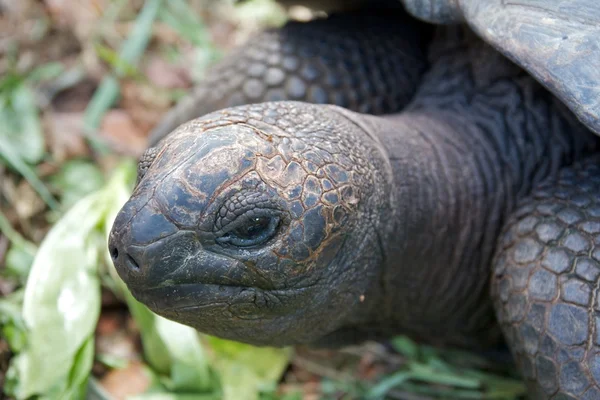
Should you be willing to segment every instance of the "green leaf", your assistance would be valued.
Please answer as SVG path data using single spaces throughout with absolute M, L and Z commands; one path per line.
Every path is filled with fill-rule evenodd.
M 117 168 L 115 175 L 104 188 L 78 201 L 54 226 L 43 241 L 36 255 L 26 287 L 22 313 L 28 330 L 27 346 L 13 361 L 12 367 L 18 379 L 17 398 L 25 398 L 38 394 L 57 393 L 78 394 L 91 370 L 90 351 L 93 359 L 93 347 L 90 343 L 100 311 L 100 287 L 98 275 L 98 264 L 106 249 L 104 225 L 108 212 L 120 206 L 123 199 L 115 197 L 116 189 L 124 180 L 127 168 Z
M 140 74 L 136 66 L 131 64 L 125 60 L 121 58 L 117 52 L 110 48 L 99 43 L 95 48 L 98 55 L 101 59 L 110 64 L 112 68 L 116 71 L 119 77 L 136 77 Z
M 200 342 L 197 331 L 189 327 L 166 319 L 159 316 L 155 316 L 155 327 L 159 335 L 166 347 L 172 360 L 171 367 L 171 383 L 173 391 L 184 392 L 210 392 L 216 385 L 205 353 Z
M 120 88 L 118 79 L 110 74 L 104 77 L 85 110 L 84 121 L 87 138 L 94 149 L 98 152 L 102 154 L 108 153 L 109 149 L 107 145 L 92 133 L 97 130 L 105 113 L 116 101 L 120 93 Z
M 21 85 L 25 82 L 25 78 L 19 74 L 11 70 L 3 76 L 0 80 L 0 97 L 3 104 L 7 102 L 10 104 L 10 98 L 12 93 L 17 87 Z
M 95 271 L 99 255 L 97 243 L 98 235 L 93 235 L 92 230 L 99 221 L 93 215 L 94 208 L 98 206 L 93 196 L 77 204 L 51 231 L 42 244 L 34 263 L 26 288 L 23 313 L 29 332 L 27 350 L 18 356 L 18 365 L 22 397 L 45 392 L 57 386 L 66 386 L 66 378 L 73 365 L 73 360 L 79 349 L 88 337 L 92 334 L 98 318 L 100 305 L 100 285 Z
M 50 208 L 56 211 L 59 207 L 58 202 L 54 198 L 44 184 L 38 177 L 32 168 L 27 164 L 24 161 L 18 154 L 7 140 L 7 137 L 2 135 L 3 131 L 0 127 L 0 157 L 6 160 L 10 166 L 22 175 L 31 185 Z
M 192 43 L 195 47 L 215 49 L 210 37 L 210 33 L 204 23 L 190 7 L 187 1 L 181 0 L 169 0 L 166 4 L 159 16 L 163 22 L 167 24 L 181 36 Z
M 408 371 L 399 371 L 383 379 L 369 389 L 366 395 L 366 399 L 382 399 L 389 391 L 405 382 L 411 378 L 411 373 Z
M 225 400 L 234 400 L 242 398 L 250 400 L 258 399 L 261 391 L 270 387 L 279 381 L 289 362 L 292 352 L 290 348 L 282 349 L 263 347 L 258 347 L 213 337 L 206 337 L 214 354 L 213 361 L 215 369 L 219 372 Z
M 391 343 L 395 349 L 409 360 L 417 360 L 419 353 L 419 347 L 416 343 L 406 336 L 399 336 L 392 339 Z
M 19 245 L 13 244 L 6 254 L 5 264 L 6 268 L 4 272 L 7 276 L 11 276 L 16 278 L 20 281 L 25 281 L 29 272 L 35 256 L 35 247 L 23 247 Z
M 35 255 L 37 251 L 37 247 L 32 243 L 23 238 L 17 231 L 13 229 L 6 217 L 0 211 L 0 231 L 8 238 L 11 243 L 11 246 L 6 255 L 5 264 L 6 268 L 3 272 L 4 275 L 17 278 L 21 281 L 25 280 L 28 274 Z
M 150 40 L 153 26 L 153 24 L 161 8 L 162 0 L 146 0 L 144 6 L 138 16 L 132 29 L 119 54 L 120 58 L 126 62 L 131 64 L 135 64 L 140 59 Z
M 185 0 L 170 0 L 166 4 L 159 16 L 162 21 L 168 25 L 182 37 L 192 43 L 195 48 L 195 61 L 193 66 L 190 70 L 195 80 L 200 80 L 204 75 L 206 68 L 221 57 L 221 53 L 213 44 L 210 38 L 210 33 L 207 27 Z
M 37 67 L 32 71 L 28 74 L 27 78 L 26 78 L 28 82 L 36 83 L 51 80 L 57 78 L 64 70 L 64 65 L 59 62 L 48 62 Z
M 15 152 L 16 156 L 24 160 L 28 163 L 36 163 L 41 160 L 44 154 L 45 146 L 40 120 L 34 94 L 26 83 L 23 81 L 7 91 L 2 92 L 0 98 L 0 116 L 3 122 L 0 134 Z
M 222 57 L 222 52 L 214 46 L 210 39 L 210 33 L 205 25 L 195 14 L 190 8 L 186 1 L 178 0 L 170 0 L 160 16 L 161 20 L 168 25 L 180 35 L 194 45 L 195 49 L 194 54 L 194 64 L 190 71 L 195 81 L 199 81 L 204 77 L 207 67 Z
M 128 397 L 128 400 L 219 400 L 221 399 L 220 395 L 216 394 L 183 394 L 177 393 L 164 392 L 160 393 L 149 393 Z
M 463 376 L 457 373 L 453 373 L 443 372 L 438 369 L 431 367 L 432 366 L 417 363 L 413 363 L 409 365 L 413 378 L 419 380 L 434 384 L 439 384 L 452 386 L 460 388 L 473 389 L 481 388 L 481 384 L 479 380 L 475 378 Z
M 126 367 L 130 362 L 127 358 L 109 354 L 100 353 L 96 355 L 97 361 L 103 364 L 111 369 L 122 369 Z
M 130 310 L 140 330 L 145 358 L 154 370 L 163 375 L 168 375 L 169 379 L 164 382 L 171 391 L 182 392 L 209 393 L 218 389 L 218 382 L 208 363 L 208 359 L 203 350 L 197 333 L 194 329 L 163 318 L 151 312 L 147 307 L 136 300 L 127 292 L 126 298 Z
M 88 161 L 80 159 L 70 160 L 63 164 L 58 172 L 50 178 L 50 182 L 61 192 L 61 202 L 64 209 L 68 209 L 79 200 L 85 196 L 95 191 L 99 190 L 104 182 L 104 178 L 102 173 L 96 165 Z
M 14 292 L 2 299 L 0 299 L 0 331 L 2 332 L 2 336 L 6 339 L 12 351 L 17 352 L 21 350 L 26 344 L 26 330 L 25 323 L 22 317 L 21 312 L 24 291 L 20 290 L 15 292 Z
M 58 205 L 56 201 L 29 165 L 39 162 L 44 155 L 45 147 L 44 139 L 35 98 L 32 91 L 24 78 L 16 74 L 7 74 L 0 82 L 0 123 L 0 156 L 9 166 L 17 171 L 28 181 L 50 208 L 57 209 Z
M 151 312 L 147 307 L 135 300 L 125 287 L 126 298 L 129 309 L 140 330 L 144 357 L 149 364 L 158 374 L 169 375 L 171 366 L 171 358 L 165 344 L 155 328 L 154 324 L 156 315 Z M 121 283 L 120 278 L 115 278 Z
M 62 399 L 82 399 L 86 398 L 87 385 L 89 376 L 91 371 L 94 359 L 94 337 L 92 334 L 84 343 L 76 355 L 74 361 L 67 383 L 67 390 L 57 396 L 53 395 L 49 396 L 43 396 L 49 399 L 53 399 L 57 398 Z

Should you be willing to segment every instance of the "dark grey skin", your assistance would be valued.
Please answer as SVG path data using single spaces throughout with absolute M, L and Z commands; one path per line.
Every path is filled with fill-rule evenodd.
M 252 344 L 281 346 L 295 344 L 339 345 L 403 333 L 434 345 L 486 349 L 507 341 L 528 384 L 533 398 L 598 398 L 600 382 L 596 328 L 596 297 L 600 264 L 600 183 L 598 138 L 581 125 L 571 113 L 532 78 L 474 36 L 458 28 L 438 31 L 429 49 L 429 67 L 412 102 L 400 113 L 377 117 L 338 107 L 286 101 L 227 108 L 184 124 L 147 152 L 140 162 L 140 181 L 114 223 L 109 246 L 116 268 L 135 296 L 157 313 L 207 333 Z

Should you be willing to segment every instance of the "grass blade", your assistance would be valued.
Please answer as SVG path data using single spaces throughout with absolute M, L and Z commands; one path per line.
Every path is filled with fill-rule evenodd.
M 25 178 L 48 206 L 53 210 L 58 210 L 59 204 L 44 184 L 38 177 L 31 167 L 22 160 L 17 154 L 17 153 L 8 142 L 4 140 L 4 137 L 0 136 L 0 156 L 7 161 L 9 165 Z
M 41 124 L 34 94 L 26 83 L 22 83 L 15 88 L 10 94 L 10 107 L 7 109 L 3 109 L 3 113 L 10 112 L 14 113 L 14 124 L 9 124 L 11 132 L 7 132 L 11 136 L 10 141 L 13 145 L 12 147 L 22 159 L 29 163 L 36 163 L 40 161 L 44 155 L 45 145 Z
M 150 39 L 154 21 L 156 18 L 161 7 L 162 0 L 147 0 L 136 21 L 133 28 L 119 53 L 119 58 L 123 60 L 124 65 L 135 65 L 143 53 Z M 91 133 L 97 130 L 104 115 L 109 108 L 113 105 L 120 93 L 120 88 L 117 78 L 113 75 L 104 78 L 92 99 L 85 112 L 84 121 L 86 130 L 90 138 L 92 145 L 98 150 L 102 152 L 106 150 L 105 146 L 99 144 L 99 141 L 91 138 Z M 115 73 L 119 76 L 124 72 L 117 66 Z
M 438 384 L 452 386 L 459 388 L 472 389 L 477 389 L 481 387 L 481 384 L 479 380 L 475 378 L 463 376 L 457 374 L 444 372 L 426 365 L 417 363 L 413 363 L 409 366 L 414 379 L 434 384 Z
M 370 388 L 366 394 L 366 399 L 373 400 L 378 399 L 382 399 L 389 391 L 405 382 L 411 378 L 411 373 L 408 371 L 400 371 L 389 376 L 383 379 L 379 382 Z

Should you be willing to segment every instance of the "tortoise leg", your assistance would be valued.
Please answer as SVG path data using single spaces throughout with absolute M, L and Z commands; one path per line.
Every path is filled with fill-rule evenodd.
M 499 244 L 494 266 L 492 293 L 497 314 L 505 336 L 522 374 L 527 382 L 532 398 L 549 399 L 600 399 L 600 155 L 589 159 L 561 172 L 558 180 L 548 181 L 534 192 L 531 198 L 512 217 Z
M 150 145 L 153 146 L 180 124 L 219 109 L 246 104 L 285 100 L 335 104 L 356 111 L 372 114 L 381 114 L 399 111 L 409 102 L 416 90 L 421 76 L 426 67 L 425 46 L 429 38 L 429 28 L 410 17 L 401 10 L 364 10 L 359 13 L 335 14 L 326 19 L 318 19 L 308 22 L 290 22 L 281 28 L 263 32 L 210 68 L 203 82 L 169 112 L 150 134 Z

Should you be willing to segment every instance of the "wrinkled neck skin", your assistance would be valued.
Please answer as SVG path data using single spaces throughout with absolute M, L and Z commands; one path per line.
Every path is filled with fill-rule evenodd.
M 344 112 L 350 119 L 380 142 L 395 177 L 389 195 L 390 203 L 388 225 L 379 235 L 383 268 L 377 269 L 382 274 L 374 279 L 357 311 L 344 327 L 321 340 L 323 344 L 406 333 L 418 340 L 436 345 L 449 345 L 470 348 L 482 348 L 495 345 L 501 340 L 489 298 L 488 285 L 494 248 L 504 221 L 519 200 L 528 194 L 533 187 L 596 146 L 596 137 L 580 126 L 564 108 L 532 79 L 495 51 L 471 36 L 458 30 L 447 30 L 431 50 L 432 66 L 412 104 L 401 114 L 385 117 L 373 117 Z

